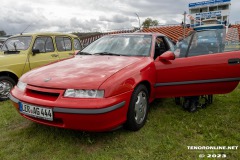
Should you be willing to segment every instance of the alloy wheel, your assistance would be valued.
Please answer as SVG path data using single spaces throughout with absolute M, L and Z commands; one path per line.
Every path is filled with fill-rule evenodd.
M 9 81 L 5 80 L 1 80 L 0 83 L 0 98 L 6 99 L 7 98 L 8 98 L 10 92 L 13 87 L 12 83 Z
M 135 120 L 137 124 L 141 124 L 144 120 L 147 112 L 147 97 L 145 92 L 144 91 L 140 91 L 137 97 L 137 99 L 135 105 Z

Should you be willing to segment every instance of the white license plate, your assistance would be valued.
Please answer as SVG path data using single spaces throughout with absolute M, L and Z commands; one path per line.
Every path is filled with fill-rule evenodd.
M 42 119 L 46 120 L 53 121 L 53 112 L 51 108 L 40 107 L 38 106 L 33 105 L 20 102 L 19 103 L 19 109 L 21 113 L 29 116 Z

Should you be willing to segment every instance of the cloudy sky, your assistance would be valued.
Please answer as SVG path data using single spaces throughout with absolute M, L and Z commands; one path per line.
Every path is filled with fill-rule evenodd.
M 8 34 L 16 34 L 21 32 L 26 29 L 26 32 L 43 31 L 77 32 L 99 31 L 103 31 L 125 29 L 131 29 L 134 27 L 138 27 L 139 22 L 136 13 L 139 15 L 141 24 L 148 17 L 158 20 L 162 24 L 172 24 L 181 23 L 183 19 L 183 12 L 188 10 L 188 4 L 194 2 L 198 2 L 203 0 L 98 0 L 34 0 L 0 0 L 0 30 L 4 30 Z M 234 24 L 236 21 L 240 21 L 239 13 L 240 1 L 238 0 L 231 0 L 232 5 L 231 8 L 230 23 Z

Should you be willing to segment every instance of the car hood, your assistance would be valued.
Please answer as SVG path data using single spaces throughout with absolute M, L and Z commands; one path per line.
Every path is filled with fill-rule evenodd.
M 52 88 L 60 88 L 64 89 L 68 88 L 77 89 L 98 89 L 101 84 L 107 79 L 114 74 L 127 66 L 141 60 L 144 57 L 136 57 L 114 56 L 92 56 L 89 55 L 85 56 L 77 56 L 74 58 L 66 60 L 56 63 L 39 68 L 31 71 L 25 74 L 20 80 L 24 82 L 31 85 Z

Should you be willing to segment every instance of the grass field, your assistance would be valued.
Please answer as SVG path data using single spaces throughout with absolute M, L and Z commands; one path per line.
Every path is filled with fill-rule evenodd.
M 240 159 L 240 149 L 234 150 L 188 150 L 188 146 L 240 146 L 240 86 L 232 93 L 223 95 L 215 95 L 213 104 L 204 109 L 202 109 L 195 113 L 191 113 L 184 111 L 174 103 L 173 99 L 164 99 L 158 100 L 152 103 L 148 119 L 146 124 L 139 132 L 131 132 L 121 129 L 112 132 L 98 133 L 90 133 L 56 128 L 40 125 L 27 120 L 20 116 L 10 102 L 11 101 L 0 102 L 0 159 L 7 160 L 25 160 L 37 159 L 52 160 L 97 159 L 103 160 L 108 159 L 114 159 L 118 160 L 125 159 L 137 160 L 148 159 L 170 160 L 175 159 L 179 160 L 198 159 L 214 159 L 212 158 L 198 158 L 200 154 L 205 154 L 205 156 L 217 154 L 226 154 L 226 158 L 216 158 L 219 159 Z

